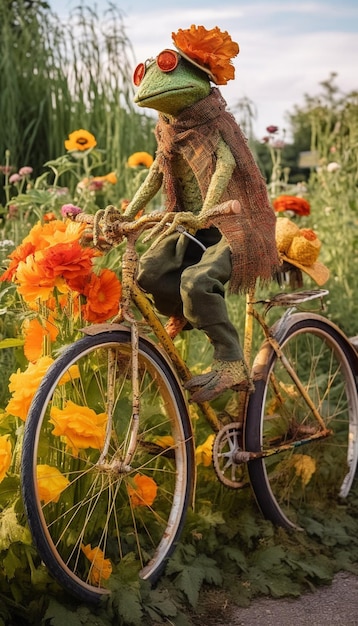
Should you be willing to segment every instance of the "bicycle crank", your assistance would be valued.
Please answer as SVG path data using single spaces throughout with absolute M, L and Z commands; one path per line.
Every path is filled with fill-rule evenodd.
M 225 486 L 235 489 L 239 489 L 248 484 L 248 480 L 246 476 L 246 455 L 240 445 L 242 438 L 242 424 L 238 422 L 232 422 L 224 426 L 217 434 L 215 438 L 212 451 L 214 468 L 218 478 Z

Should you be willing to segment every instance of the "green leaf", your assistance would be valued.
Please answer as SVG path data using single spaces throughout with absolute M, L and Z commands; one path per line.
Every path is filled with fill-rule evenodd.
M 196 556 L 192 563 L 183 568 L 181 572 L 175 580 L 175 584 L 186 596 L 191 606 L 195 607 L 198 601 L 200 588 L 204 581 L 210 584 L 221 585 L 222 583 L 222 575 L 214 560 L 202 554 Z
M 230 546 L 225 546 L 220 552 L 224 559 L 228 559 L 234 562 L 239 567 L 241 571 L 248 571 L 248 566 L 246 557 L 243 552 L 239 548 L 235 548 Z
M 7 338 L 0 341 L 0 349 L 10 348 L 19 347 L 24 345 L 24 341 L 23 339 L 15 338 Z
M 12 543 L 20 542 L 26 544 L 31 545 L 32 542 L 30 533 L 28 529 L 20 524 L 18 522 L 15 510 L 15 503 L 12 506 L 4 510 L 0 515 L 0 551 L 8 549 Z
M 83 623 L 79 614 L 75 611 L 69 609 L 65 606 L 53 598 L 51 598 L 44 617 L 45 621 L 48 619 L 51 626 L 64 626 L 65 623 L 68 626 L 82 626 Z
M 197 604 L 199 596 L 199 591 L 201 587 L 203 580 L 203 572 L 196 568 L 187 568 L 181 572 L 175 582 L 179 589 L 181 589 L 192 607 L 195 607 Z
M 9 580 L 15 577 L 16 571 L 22 569 L 23 565 L 21 561 L 15 554 L 10 547 L 7 552 L 5 557 L 2 560 L 2 565 L 6 573 L 6 575 Z
M 280 576 L 270 578 L 267 582 L 267 585 L 271 595 L 275 598 L 278 598 L 286 596 L 291 596 L 298 597 L 300 594 L 300 585 L 291 580 L 291 579 L 287 574 L 281 573 Z
M 145 609 L 150 615 L 153 620 L 160 615 L 164 617 L 174 617 L 178 614 L 178 610 L 173 600 L 169 596 L 167 589 L 155 589 L 150 591 L 144 599 Z
M 109 605 L 112 609 L 115 615 L 121 619 L 127 625 L 141 626 L 142 624 L 143 612 L 140 595 L 138 589 L 139 585 L 137 582 L 135 586 L 126 585 L 119 583 L 116 587 L 114 577 L 111 577 L 111 586 L 112 592 L 109 601 Z
M 261 568 L 263 571 L 267 571 L 271 570 L 273 566 L 278 564 L 285 559 L 285 553 L 284 549 L 280 546 L 271 546 L 263 550 L 258 550 L 255 554 L 253 560 L 256 566 Z

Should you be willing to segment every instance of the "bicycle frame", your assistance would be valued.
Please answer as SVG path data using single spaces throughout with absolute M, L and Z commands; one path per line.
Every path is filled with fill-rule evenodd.
M 138 286 L 135 279 L 138 257 L 136 246 L 138 232 L 134 230 L 126 235 L 127 239 L 122 261 L 122 296 L 118 314 L 111 324 L 105 325 L 107 329 L 116 327 L 124 322 L 129 323 L 131 329 L 133 405 L 132 410 L 132 434 L 126 457 L 123 463 L 129 465 L 136 446 L 136 428 L 138 424 L 140 397 L 137 374 L 139 341 L 139 324 L 132 312 L 131 304 L 135 305 L 163 348 L 162 352 L 169 363 L 173 365 L 180 379 L 184 382 L 188 381 L 192 375 L 184 360 L 183 360 L 145 293 Z M 283 353 L 277 340 L 271 333 L 263 315 L 259 313 L 255 305 L 263 301 L 255 301 L 255 289 L 251 289 L 246 298 L 244 333 L 244 354 L 247 364 L 251 363 L 254 328 L 254 320 L 261 326 L 264 337 L 284 366 L 320 427 L 319 431 L 301 440 L 284 445 L 284 449 L 293 448 L 313 440 L 329 436 L 330 432 L 326 427 L 321 416 L 288 360 Z M 215 434 L 223 426 L 209 402 L 199 403 L 201 411 Z M 283 449 L 282 445 L 276 449 L 260 452 L 238 451 L 237 462 L 243 462 L 277 453 Z M 308 292 L 308 296 L 288 293 L 284 295 L 284 304 L 289 305 L 291 299 L 302 302 L 327 295 L 328 291 L 318 290 L 314 292 Z M 247 392 L 239 392 L 238 415 L 236 422 L 244 426 L 248 396 Z M 104 331 L 104 325 L 100 324 L 83 329 L 83 333 L 92 334 Z M 281 304 L 280 295 L 265 302 L 267 310 L 277 304 Z M 279 329 L 284 330 L 286 321 L 293 310 L 292 307 L 282 316 Z M 268 363 L 255 364 L 255 376 L 259 377 Z M 100 460 L 104 461 L 106 454 L 106 444 Z M 108 442 L 111 429 L 111 419 L 108 423 Z M 107 414 L 111 415 L 110 406 Z

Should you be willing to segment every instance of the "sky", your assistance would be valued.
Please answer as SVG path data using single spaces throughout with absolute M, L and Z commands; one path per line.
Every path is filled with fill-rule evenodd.
M 259 140 L 266 135 L 266 126 L 275 125 L 289 138 L 289 125 L 286 114 L 294 112 L 295 106 L 304 105 L 305 95 L 317 96 L 323 91 L 320 83 L 327 80 L 333 72 L 337 74 L 335 84 L 343 94 L 358 90 L 358 0 L 184 0 L 180 2 L 153 0 L 111 0 L 122 12 L 126 34 L 133 48 L 135 64 L 157 55 L 163 48 L 173 48 L 171 32 L 188 28 L 191 24 L 202 25 L 208 29 L 218 26 L 220 30 L 227 31 L 240 48 L 239 54 L 233 61 L 235 68 L 235 79 L 219 88 L 230 109 L 234 114 L 238 103 L 244 98 L 252 102 L 255 110 L 254 133 Z M 66 19 L 73 8 L 79 4 L 78 0 L 48 0 L 51 7 L 62 19 Z M 84 5 L 102 7 L 109 5 L 93 0 L 83 0 Z

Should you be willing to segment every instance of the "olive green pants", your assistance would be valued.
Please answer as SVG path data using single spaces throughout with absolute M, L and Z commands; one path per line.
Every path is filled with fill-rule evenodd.
M 142 289 L 152 294 L 156 308 L 162 314 L 168 316 L 184 316 L 191 327 L 203 330 L 212 342 L 214 349 L 214 358 L 226 361 L 243 359 L 239 338 L 235 328 L 229 319 L 225 301 L 225 284 L 229 281 L 232 269 L 230 247 L 216 228 L 199 230 L 195 237 L 207 247 L 205 251 L 197 244 L 184 235 L 175 233 L 162 240 L 154 249 L 143 254 L 140 260 L 137 280 Z

